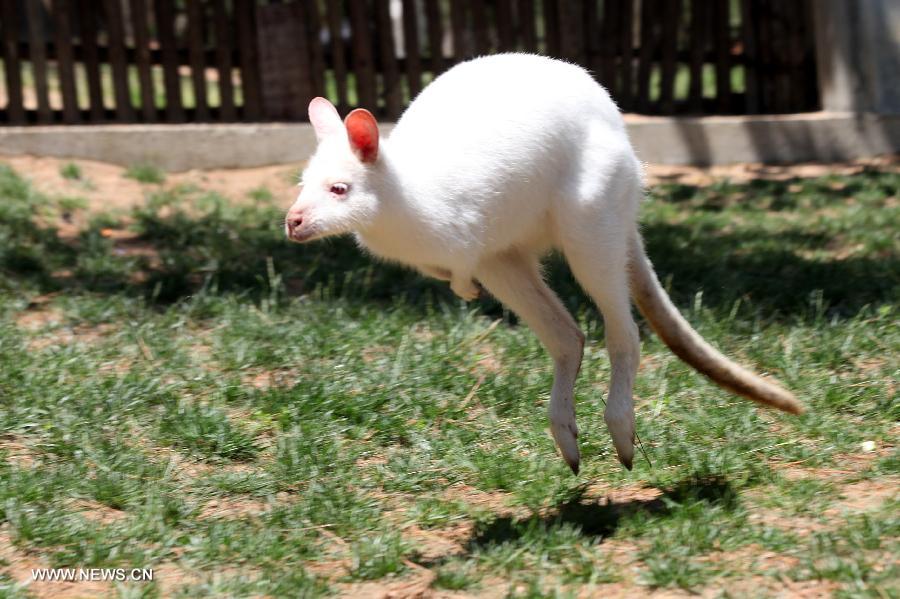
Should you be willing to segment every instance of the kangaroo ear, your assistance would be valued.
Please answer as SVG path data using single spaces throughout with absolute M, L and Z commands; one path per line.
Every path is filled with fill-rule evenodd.
M 378 127 L 374 117 L 370 112 L 364 109 L 356 109 L 348 114 L 344 121 L 352 150 L 362 163 L 374 163 L 378 157 L 379 135 Z
M 340 132 L 343 128 L 340 117 L 335 107 L 326 99 L 322 97 L 316 97 L 311 100 L 308 109 L 309 119 L 314 128 L 318 141 Z

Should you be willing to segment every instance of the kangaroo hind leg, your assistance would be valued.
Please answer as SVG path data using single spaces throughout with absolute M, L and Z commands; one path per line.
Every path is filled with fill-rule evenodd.
M 542 279 L 537 258 L 519 251 L 511 251 L 485 259 L 476 271 L 476 277 L 486 289 L 523 319 L 535 333 L 552 357 L 555 369 L 549 409 L 550 426 L 552 435 L 566 462 L 575 474 L 579 472 L 580 456 L 577 440 L 578 430 L 575 418 L 574 385 L 582 360 L 584 341 L 584 335 L 559 300 Z
M 635 430 L 633 396 L 633 385 L 640 359 L 639 335 L 631 311 L 627 269 L 627 245 L 623 236 L 620 244 L 610 237 L 619 233 L 598 228 L 582 238 L 570 237 L 565 244 L 564 251 L 573 273 L 581 285 L 591 296 L 603 316 L 607 348 L 611 366 L 611 376 L 607 404 L 604 416 L 620 462 L 630 471 L 633 463 Z

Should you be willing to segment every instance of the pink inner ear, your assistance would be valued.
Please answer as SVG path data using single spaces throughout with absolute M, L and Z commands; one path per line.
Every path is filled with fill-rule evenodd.
M 379 134 L 377 124 L 373 115 L 365 109 L 354 109 L 346 118 L 344 122 L 352 149 L 358 158 L 364 163 L 374 163 L 378 156 Z
M 309 118 L 319 140 L 342 131 L 343 125 L 339 115 L 336 109 L 327 99 L 321 97 L 317 97 L 310 101 L 308 109 Z

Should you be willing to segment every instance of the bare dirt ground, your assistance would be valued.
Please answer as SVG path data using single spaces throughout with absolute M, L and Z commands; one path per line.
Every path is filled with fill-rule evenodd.
M 126 210 L 144 204 L 147 194 L 159 189 L 161 185 L 141 183 L 125 176 L 127 168 L 102 162 L 29 156 L 0 156 L 0 163 L 7 164 L 24 177 L 28 179 L 39 192 L 56 197 L 76 197 L 86 199 L 90 211 Z M 302 164 L 290 164 L 244 169 L 227 169 L 211 171 L 194 170 L 167 175 L 162 187 L 173 187 L 183 185 L 195 185 L 209 191 L 215 191 L 232 200 L 247 200 L 249 192 L 262 188 L 267 188 L 276 201 L 288 206 L 296 194 L 296 185 Z M 76 164 L 81 170 L 81 179 L 68 179 L 62 176 L 61 168 L 70 163 Z
M 147 194 L 159 188 L 159 185 L 141 183 L 124 176 L 126 169 L 120 166 L 100 162 L 29 156 L 0 156 L 0 162 L 5 163 L 30 180 L 38 191 L 55 196 L 79 197 L 87 200 L 89 209 L 98 210 L 120 209 L 126 210 L 144 203 Z M 736 182 L 743 182 L 753 179 L 785 180 L 794 177 L 815 177 L 830 174 L 848 175 L 857 173 L 868 167 L 877 167 L 883 170 L 900 171 L 900 156 L 890 156 L 848 163 L 811 163 L 783 166 L 769 166 L 751 163 L 723 166 L 694 167 L 646 165 L 647 184 L 676 183 L 701 186 L 726 178 Z M 245 169 L 194 170 L 168 174 L 163 186 L 196 185 L 211 191 L 215 191 L 232 200 L 247 200 L 250 192 L 263 188 L 270 192 L 275 202 L 288 207 L 296 195 L 296 183 L 304 163 L 295 163 Z M 83 174 L 80 180 L 66 179 L 61 174 L 61 167 L 70 163 L 77 164 Z

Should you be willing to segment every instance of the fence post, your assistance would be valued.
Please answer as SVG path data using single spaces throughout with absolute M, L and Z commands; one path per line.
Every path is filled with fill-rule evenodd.
M 255 18 L 256 14 L 254 7 L 258 4 L 249 0 L 235 0 L 233 8 L 236 22 L 237 44 L 240 56 L 240 70 L 243 98 L 243 116 L 245 120 L 258 120 L 262 115 L 261 85 L 258 71 L 259 67 Z
M 583 3 L 578 0 L 567 0 L 557 5 L 556 21 L 558 29 L 558 52 L 561 57 L 574 62 L 584 62 L 584 10 Z
M 157 114 L 155 102 L 154 85 L 152 74 L 151 51 L 150 51 L 148 14 L 146 0 L 132 0 L 131 9 L 132 27 L 134 35 L 135 53 L 135 61 L 137 68 L 141 94 L 141 113 L 145 122 L 151 123 L 157 121 Z
M 3 55 L 5 79 L 8 99 L 7 110 L 8 121 L 12 124 L 22 124 L 25 120 L 22 87 L 22 80 L 19 59 L 18 44 L 19 40 L 17 24 L 18 18 L 15 0 L 0 0 L 0 24 L 2 28 Z
M 155 5 L 158 41 L 160 46 L 163 67 L 165 95 L 166 117 L 169 122 L 178 123 L 185 121 L 185 115 L 182 103 L 181 87 L 175 31 L 175 16 L 173 0 L 158 0 Z
M 71 12 L 68 0 L 54 0 L 52 5 L 53 13 L 53 22 L 55 31 L 56 56 L 63 103 L 63 122 L 67 124 L 78 123 L 80 119 L 75 82 L 70 21 Z
M 307 102 L 313 97 L 310 62 L 309 41 L 305 33 L 307 29 L 303 7 L 299 2 L 256 6 L 256 25 L 258 29 L 259 76 L 262 92 L 262 108 L 265 118 L 271 120 L 301 120 L 305 119 Z
M 370 38 L 370 18 L 367 8 L 367 2 L 355 1 L 349 3 L 350 13 L 352 53 L 352 69 L 355 76 L 357 100 L 357 105 L 373 110 L 377 109 L 377 85 L 375 67 L 373 59 L 373 48 Z
M 843 0 L 818 0 L 813 3 L 816 51 L 820 97 L 823 109 L 833 111 L 900 113 L 900 5 L 892 0 L 868 0 L 864 2 L 847 2 Z
M 53 116 L 49 101 L 49 91 L 43 15 L 43 7 L 36 1 L 25 2 L 29 39 L 29 53 L 37 98 L 37 108 L 38 122 L 44 124 L 52 122 Z

